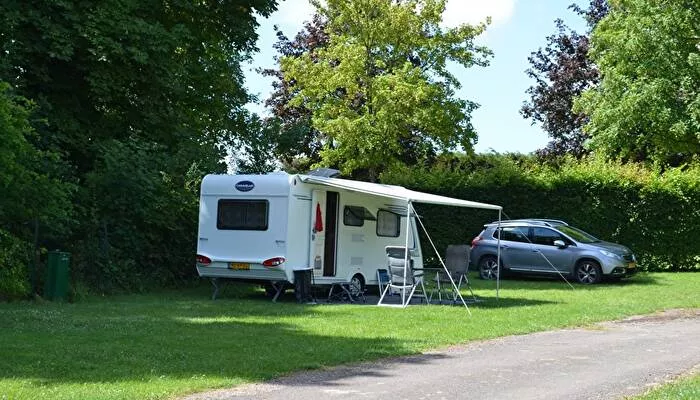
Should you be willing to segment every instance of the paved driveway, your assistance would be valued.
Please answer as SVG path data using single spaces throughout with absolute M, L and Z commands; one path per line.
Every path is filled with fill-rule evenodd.
M 516 336 L 468 344 L 416 356 L 301 373 L 264 383 L 193 395 L 186 399 L 278 399 L 282 400 L 335 399 L 521 399 L 610 399 L 641 393 L 649 386 L 663 382 L 700 366 L 700 310 L 688 311 L 673 311 L 655 315 L 599 324 L 587 329 L 570 329 Z

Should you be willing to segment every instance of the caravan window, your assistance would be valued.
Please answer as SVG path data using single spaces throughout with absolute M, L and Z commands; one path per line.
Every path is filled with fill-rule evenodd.
M 379 210 L 377 213 L 377 221 L 376 232 L 377 236 L 384 237 L 399 237 L 400 233 L 400 216 L 392 212 L 384 210 Z
M 347 226 L 363 226 L 365 220 L 376 220 L 372 213 L 364 207 L 360 206 L 345 206 L 343 216 L 343 223 Z
M 217 222 L 217 228 L 221 230 L 256 230 L 263 231 L 268 229 L 268 200 L 237 200 L 223 199 L 218 201 Z

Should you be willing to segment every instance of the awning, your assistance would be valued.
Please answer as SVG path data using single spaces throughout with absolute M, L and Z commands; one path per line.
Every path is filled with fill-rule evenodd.
M 356 192 L 365 193 L 383 197 L 404 200 L 408 202 L 434 204 L 462 207 L 495 210 L 502 210 L 501 206 L 458 199 L 410 190 L 400 186 L 389 185 L 333 178 L 303 175 L 298 175 L 299 179 L 305 183 L 310 183 L 328 186 Z

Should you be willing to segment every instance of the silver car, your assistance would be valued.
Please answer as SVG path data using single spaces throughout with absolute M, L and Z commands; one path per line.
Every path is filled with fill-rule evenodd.
M 578 282 L 584 284 L 594 284 L 599 282 L 605 277 L 619 278 L 633 275 L 637 270 L 636 258 L 631 250 L 623 245 L 602 241 L 591 235 L 560 220 L 542 219 L 524 219 L 496 222 L 485 225 L 483 231 L 472 241 L 470 259 L 473 265 L 477 266 L 481 279 L 496 279 L 498 272 L 497 255 L 498 241 L 500 233 L 500 245 L 501 269 L 503 273 L 515 273 L 559 276 L 560 274 L 572 277 Z

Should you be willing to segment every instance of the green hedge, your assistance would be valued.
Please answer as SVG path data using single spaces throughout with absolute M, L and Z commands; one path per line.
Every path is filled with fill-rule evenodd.
M 603 239 L 627 245 L 637 254 L 641 267 L 650 271 L 700 271 L 700 165 L 661 172 L 633 164 L 623 165 L 595 160 L 582 161 L 565 160 L 556 166 L 541 166 L 528 157 L 507 155 L 484 155 L 480 156 L 452 156 L 442 159 L 435 167 L 419 169 L 398 169 L 385 173 L 381 182 L 401 185 L 413 189 L 464 199 L 503 205 L 505 218 L 551 218 L 562 219 Z M 445 207 L 417 206 L 439 250 L 451 243 L 468 243 L 483 229 L 483 224 L 498 219 L 498 212 Z
M 30 245 L 15 237 L 4 230 L 0 229 L 0 300 L 13 300 L 25 298 L 29 295 L 30 291 L 29 279 L 26 261 L 30 256 Z

